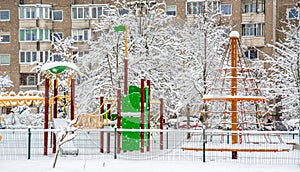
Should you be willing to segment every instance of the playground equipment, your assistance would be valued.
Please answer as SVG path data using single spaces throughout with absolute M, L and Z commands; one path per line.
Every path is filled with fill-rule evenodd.
M 45 83 L 45 111 L 44 130 L 48 129 L 49 117 L 49 107 L 50 99 L 52 103 L 53 101 L 53 115 L 54 116 L 50 115 L 52 121 L 52 117 L 57 119 L 58 108 L 57 110 L 58 104 L 58 100 L 59 96 L 58 91 L 58 75 L 69 69 L 75 71 L 69 77 L 68 85 L 70 88 L 70 119 L 73 120 L 75 115 L 74 113 L 75 109 L 74 96 L 75 98 L 75 81 L 73 78 L 75 74 L 76 71 L 78 71 L 77 67 L 75 64 L 67 62 L 51 62 L 44 64 L 41 68 L 41 72 L 45 72 L 46 76 Z M 48 132 L 44 131 L 44 155 L 47 155 L 48 139 Z M 50 85 L 50 81 L 51 77 L 50 73 L 55 76 L 55 78 L 53 84 L 53 99 L 50 98 L 49 93 L 49 89 L 51 85 L 52 88 L 52 81 Z M 53 133 L 52 146 L 52 152 L 55 153 L 56 151 L 56 138 L 54 134 Z M 52 107 L 52 105 L 50 109 L 51 109 L 50 113 L 52 114 Z
M 255 79 L 251 73 L 251 69 L 244 66 L 238 66 L 238 62 L 241 62 L 242 58 L 241 56 L 238 56 L 238 46 L 239 34 L 237 31 L 233 31 L 230 33 L 231 49 L 231 61 L 230 66 L 224 68 L 218 71 L 221 73 L 225 72 L 224 73 L 225 76 L 214 79 L 216 82 L 219 81 L 219 85 L 216 84 L 216 87 L 211 87 L 211 95 L 204 95 L 203 99 L 204 103 L 211 102 L 224 102 L 225 106 L 224 114 L 231 114 L 231 131 L 238 131 L 238 126 L 241 121 L 242 120 L 238 120 L 238 115 L 243 115 L 247 112 L 244 109 L 240 110 L 237 108 L 242 106 L 246 102 L 254 104 L 256 108 L 256 114 L 260 114 L 263 112 L 259 108 L 259 103 L 265 103 L 266 100 L 265 97 L 259 96 L 260 90 L 257 86 Z M 232 138 L 232 144 L 238 144 L 238 135 L 233 133 Z M 237 159 L 237 153 L 238 149 L 231 149 L 232 153 L 232 159 Z M 229 88 L 225 88 L 227 80 L 230 84 Z M 231 107 L 229 109 L 227 106 L 227 102 L 231 103 Z M 241 104 L 238 106 L 238 102 Z

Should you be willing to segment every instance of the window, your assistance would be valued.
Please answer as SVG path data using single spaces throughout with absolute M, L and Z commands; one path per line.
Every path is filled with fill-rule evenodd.
M 29 63 L 36 62 L 38 58 L 37 57 L 37 52 L 27 51 L 20 51 L 20 60 L 19 58 L 20 64 Z
M 191 1 L 188 1 L 187 4 L 187 10 L 186 10 L 188 15 L 195 15 L 199 14 L 204 13 L 204 10 L 205 8 L 209 10 L 210 11 L 218 11 L 220 8 L 220 1 L 214 0 L 210 1 L 212 2 L 202 1 L 193 1 L 195 2 Z
M 30 75 L 28 76 L 27 77 L 27 85 L 36 85 L 35 79 L 36 80 L 34 75 Z
M 244 54 L 246 58 L 253 60 L 253 59 L 257 59 L 258 57 L 258 51 L 255 49 L 249 49 L 245 51 Z
M 47 29 L 39 29 L 39 40 L 42 41 L 50 41 L 51 30 Z
M 0 35 L 0 43 L 10 43 L 10 35 L 2 34 L 4 35 Z
M 299 15 L 297 8 L 289 8 L 291 9 L 287 9 L 287 13 L 288 19 L 298 19 L 298 15 Z
M 61 54 L 52 54 L 54 55 L 50 57 L 50 61 L 62 61 L 62 57 Z
M 242 24 L 242 36 L 264 36 L 264 24 L 262 23 L 258 23 L 254 24 Z
M 23 7 L 19 7 L 19 15 L 20 19 L 35 19 L 36 17 L 36 9 L 35 7 L 25 6 Z
M 107 15 L 107 6 L 105 5 L 101 5 L 103 6 L 92 6 L 91 9 L 92 13 L 91 16 L 94 20 L 95 19 L 102 17 L 100 16 Z M 124 12 L 124 9 L 120 9 L 119 12 L 120 15 L 122 15 L 126 13 L 127 11 L 125 10 Z
M 88 37 L 89 33 L 88 35 L 88 29 L 78 30 L 80 29 L 73 29 L 72 32 L 72 37 L 74 40 L 75 41 L 80 42 L 89 40 L 89 35 Z
M 166 8 L 166 14 L 170 16 L 176 16 L 176 5 L 168 5 Z
M 187 2 L 187 13 L 190 14 L 200 14 L 203 10 L 203 6 L 202 8 L 203 2 L 202 3 L 200 2 Z
M 264 13 L 265 11 L 265 0 L 242 0 L 242 13 Z
M 129 13 L 128 12 L 126 9 L 125 9 L 118 9 L 119 15 L 122 16 Z
M 20 76 L 20 85 L 27 85 L 29 86 L 36 85 L 36 78 L 34 74 L 25 73 L 21 73 Z
M 38 29 L 40 30 L 34 29 L 20 29 L 20 41 L 35 41 L 39 40 L 42 41 L 50 41 L 50 38 L 51 30 L 47 29 Z
M 232 5 L 230 4 L 221 4 L 221 14 L 225 16 L 229 16 L 232 15 Z
M 35 18 L 44 19 L 51 19 L 52 17 L 52 9 L 51 5 L 30 5 L 32 6 L 24 5 L 20 5 L 19 10 L 19 18 L 22 19 L 37 19 Z
M 0 65 L 10 65 L 10 54 L 0 54 Z
M 61 32 L 56 32 L 52 34 L 52 36 L 51 41 L 56 42 L 58 42 L 63 39 L 63 33 Z
M 0 10 L 0 21 L 9 21 L 10 19 L 10 11 L 8 10 Z
M 72 19 L 88 19 L 89 17 L 89 8 L 87 7 L 72 7 Z
M 20 41 L 36 41 L 37 39 L 37 29 L 20 29 Z
M 41 51 L 39 57 L 39 62 L 40 62 L 44 63 L 48 61 L 50 56 L 51 56 L 51 53 L 48 51 Z
M 53 20 L 56 21 L 63 21 L 63 11 L 61 10 L 55 10 L 57 11 L 53 11 Z

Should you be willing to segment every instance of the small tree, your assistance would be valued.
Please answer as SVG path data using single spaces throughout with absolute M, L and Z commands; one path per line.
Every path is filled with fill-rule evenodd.
M 7 76 L 5 72 L 1 77 L 0 75 L 0 84 L 1 82 L 0 87 L 0 91 L 4 91 L 8 88 L 13 87 L 13 83 L 10 79 L 8 75 Z

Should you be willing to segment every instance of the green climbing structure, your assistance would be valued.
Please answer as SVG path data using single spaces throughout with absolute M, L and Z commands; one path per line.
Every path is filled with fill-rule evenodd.
M 140 129 L 141 119 L 141 109 L 140 105 L 141 99 L 141 90 L 139 87 L 135 86 L 129 86 L 129 94 L 126 96 L 122 96 L 122 129 Z M 123 132 L 122 135 L 122 149 L 123 151 L 134 150 L 140 150 L 141 137 L 141 133 L 139 132 Z M 145 88 L 145 107 L 144 113 L 145 115 L 144 121 L 143 121 L 145 125 L 145 129 L 147 129 L 148 125 L 147 126 L 148 112 L 148 88 Z M 148 134 L 149 133 L 145 132 L 144 137 L 144 146 L 148 146 Z

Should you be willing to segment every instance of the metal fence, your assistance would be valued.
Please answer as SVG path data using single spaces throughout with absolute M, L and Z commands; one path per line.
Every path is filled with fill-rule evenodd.
M 61 158 L 70 159 L 114 159 L 137 160 L 184 160 L 204 162 L 212 161 L 227 162 L 227 161 L 239 163 L 256 164 L 300 164 L 299 131 L 288 132 L 241 131 L 203 130 L 178 130 L 174 129 L 156 130 L 135 130 L 115 129 L 82 130 L 76 131 L 77 135 L 74 140 L 62 146 Z M 0 142 L 0 159 L 10 160 L 21 159 L 41 159 L 47 157 L 54 157 L 55 151 L 52 144 L 54 134 L 59 130 L 46 130 L 48 133 L 48 139 L 47 156 L 44 155 L 44 134 L 45 130 L 39 129 L 23 129 L 17 130 L 5 129 L 0 131 L 2 138 Z M 119 142 L 117 135 L 124 132 L 132 132 L 139 133 L 144 132 L 150 134 L 150 139 L 145 141 L 145 146 L 143 150 L 122 150 L 122 134 Z M 232 136 L 237 138 L 237 143 L 232 144 Z M 238 155 L 233 160 L 233 152 Z M 118 142 L 120 143 L 121 149 L 118 149 Z M 140 143 L 140 138 L 134 141 Z

